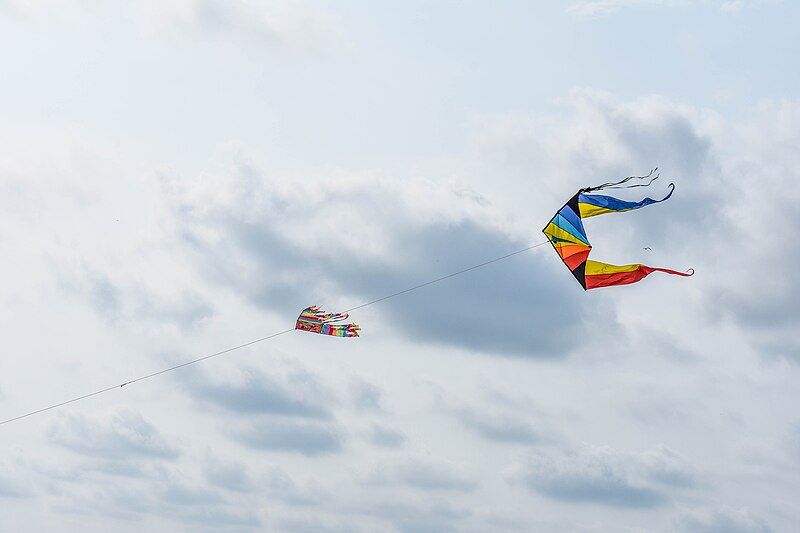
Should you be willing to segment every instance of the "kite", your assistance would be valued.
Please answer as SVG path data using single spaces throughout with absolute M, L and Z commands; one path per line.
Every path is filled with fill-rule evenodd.
M 325 335 L 341 337 L 359 337 L 360 327 L 356 324 L 334 324 L 334 322 L 339 322 L 347 319 L 349 315 L 346 313 L 328 313 L 324 311 L 318 306 L 312 306 L 303 310 L 297 320 L 295 329 Z
M 543 231 L 559 256 L 585 290 L 609 286 L 631 284 L 639 281 L 651 273 L 656 271 L 681 276 L 691 276 L 695 272 L 691 268 L 686 273 L 669 269 L 652 267 L 641 264 L 613 265 L 587 259 L 592 248 L 583 225 L 583 219 L 607 213 L 618 213 L 637 209 L 668 200 L 674 190 L 674 183 L 669 185 L 670 191 L 664 198 L 657 200 L 647 197 L 637 202 L 622 200 L 611 196 L 588 193 L 606 189 L 632 188 L 650 185 L 659 176 L 657 175 L 644 184 L 623 185 L 633 179 L 645 179 L 651 177 L 655 169 L 646 176 L 631 176 L 620 181 L 581 189 L 554 215 Z

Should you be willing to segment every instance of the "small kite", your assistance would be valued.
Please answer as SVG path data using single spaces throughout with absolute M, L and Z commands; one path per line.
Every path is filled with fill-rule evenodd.
M 295 329 L 325 335 L 341 337 L 359 337 L 360 327 L 356 324 L 334 324 L 334 322 L 339 322 L 347 319 L 349 315 L 346 313 L 328 313 L 324 311 L 318 306 L 312 306 L 303 310 L 297 320 Z
M 690 276 L 695 272 L 690 268 L 686 273 L 668 269 L 651 267 L 641 264 L 633 264 L 617 266 L 587 259 L 592 248 L 589 242 L 583 224 L 583 219 L 603 214 L 629 211 L 667 200 L 674 190 L 674 184 L 670 184 L 670 191 L 664 198 L 657 200 L 647 197 L 638 202 L 631 202 L 605 195 L 587 194 L 593 191 L 639 187 L 648 185 L 658 178 L 658 174 L 645 184 L 623 185 L 633 179 L 645 179 L 651 177 L 655 169 L 646 176 L 632 176 L 617 182 L 581 189 L 555 214 L 543 231 L 562 260 L 585 290 L 602 287 L 636 283 L 654 271 L 683 276 Z

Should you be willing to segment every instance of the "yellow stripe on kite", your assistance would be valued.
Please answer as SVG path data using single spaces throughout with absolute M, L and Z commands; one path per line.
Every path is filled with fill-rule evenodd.
M 586 203 L 578 203 L 581 218 L 586 218 L 603 214 L 613 212 L 618 212 L 618 211 Z
M 614 265 L 591 260 L 587 260 L 585 267 L 585 275 L 606 274 L 610 274 L 636 271 L 642 264 Z
M 559 227 L 551 222 L 545 229 L 544 232 L 546 235 L 554 237 L 564 241 L 568 241 L 571 243 L 578 244 L 587 245 L 588 243 Z

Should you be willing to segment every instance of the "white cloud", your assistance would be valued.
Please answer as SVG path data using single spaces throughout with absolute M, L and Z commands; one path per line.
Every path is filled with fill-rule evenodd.
M 250 50 L 263 59 L 263 51 L 296 58 L 305 55 L 319 55 L 344 46 L 345 41 L 340 22 L 331 11 L 313 3 L 302 0 L 140 0 L 112 7 L 102 2 L 75 2 L 68 0 L 1 0 L 0 15 L 7 14 L 26 21 L 66 23 L 89 27 L 120 15 L 135 25 L 143 36 L 187 37 L 203 43 L 231 44 L 240 49 Z
M 614 12 L 625 8 L 638 7 L 647 7 L 658 6 L 671 7 L 690 4 L 688 0 L 591 0 L 572 4 L 568 7 L 568 11 L 574 14 L 582 16 L 591 16 Z
M 545 496 L 562 501 L 578 503 L 593 503 L 623 508 L 652 507 L 664 505 L 668 502 L 670 489 L 688 487 L 694 482 L 691 470 L 682 457 L 672 450 L 663 446 L 637 454 L 621 452 L 608 447 L 586 446 L 567 454 L 539 452 L 531 454 L 525 461 L 516 465 L 509 473 L 508 479 L 512 482 L 519 483 Z
M 58 414 L 48 429 L 48 437 L 52 442 L 81 454 L 96 457 L 118 458 L 125 457 L 145 457 L 161 459 L 174 459 L 180 454 L 179 450 L 165 439 L 156 428 L 138 413 L 129 409 L 120 408 L 107 414 L 102 418 L 93 419 L 79 414 Z
M 418 489 L 432 491 L 473 491 L 476 487 L 476 483 L 468 473 L 461 467 L 450 462 L 433 460 L 425 457 L 406 456 L 401 459 L 383 461 L 376 465 L 365 481 L 369 484 L 383 485 L 391 487 L 401 483 Z
M 373 424 L 368 433 L 368 437 L 371 443 L 376 446 L 393 448 L 403 446 L 407 439 L 405 435 L 402 432 L 395 429 L 378 424 Z
M 697 510 L 685 513 L 677 519 L 676 524 L 682 531 L 701 533 L 768 533 L 772 530 L 764 519 L 755 515 L 747 508 L 735 508 L 724 506 L 714 508 Z
M 341 451 L 346 439 L 346 434 L 341 428 L 331 423 L 272 419 L 252 423 L 245 428 L 236 432 L 234 437 L 242 443 L 256 450 L 260 450 L 300 454 L 308 456 L 314 456 L 337 453 Z
M 591 223 L 597 258 L 698 269 L 689 281 L 654 277 L 634 286 L 584 295 L 548 248 L 353 313 L 365 335 L 355 340 L 291 334 L 78 404 L 60 418 L 39 417 L 3 427 L 3 457 L 25 448 L 28 461 L 0 465 L 0 522 L 10 530 L 234 529 L 375 531 L 618 530 L 728 527 L 730 523 L 791 529 L 800 456 L 792 431 L 797 401 L 795 281 L 787 272 L 795 258 L 797 110 L 795 101 L 769 100 L 751 113 L 702 109 L 680 79 L 663 94 L 620 97 L 585 88 L 565 95 L 560 71 L 581 70 L 581 84 L 616 86 L 585 68 L 593 56 L 572 41 L 567 64 L 541 65 L 506 23 L 503 38 L 479 40 L 480 55 L 463 38 L 487 23 L 467 6 L 438 27 L 434 3 L 419 11 L 356 7 L 341 9 L 361 40 L 352 61 L 302 61 L 278 67 L 261 59 L 330 47 L 329 25 L 311 4 L 188 2 L 133 4 L 112 15 L 104 3 L 42 6 L 37 14 L 0 21 L 20 46 L 6 46 L 9 62 L 19 58 L 16 95 L 2 108 L 25 118 L 7 121 L 0 158 L 0 251 L 3 280 L 0 326 L 7 356 L 0 359 L 2 407 L 9 415 L 119 381 L 290 327 L 299 309 L 314 302 L 346 307 L 536 242 L 545 219 L 579 187 L 659 166 L 678 186 L 670 203 Z M 397 98 L 417 91 L 409 117 L 378 113 L 368 139 L 383 150 L 374 154 L 355 128 L 372 109 L 407 109 Z M 525 71 L 562 81 L 543 97 L 526 92 Z M 785 261 L 770 260 L 776 244 L 762 235 L 764 218 L 772 221 Z M 138 415 L 96 414 L 111 400 L 134 406 Z M 490 86 L 474 82 L 504 72 L 520 83 Z M 516 461 L 516 483 L 506 483 L 499 472 Z M 401 120 L 442 127 L 404 131 Z M 714 76 L 733 70 L 716 54 Z M 349 158 L 330 147 L 343 145 L 359 153 Z M 448 402 L 431 402 L 430 383 Z M 209 156 L 227 138 L 242 138 Z M 735 72 L 751 72 L 737 56 Z M 546 56 L 558 59 L 555 40 Z
M 296 362 L 274 358 L 269 368 L 264 371 L 254 368 L 243 368 L 233 372 L 231 376 L 210 376 L 201 369 L 192 369 L 184 376 L 189 393 L 200 403 L 216 406 L 232 414 L 250 417 L 257 414 L 269 414 L 300 418 L 327 419 L 332 418 L 332 410 L 338 402 L 335 394 L 321 382 L 320 376 Z
M 607 14 L 630 8 L 665 7 L 663 8 L 689 7 L 700 5 L 709 5 L 724 13 L 737 13 L 745 8 L 759 6 L 770 3 L 776 3 L 776 0 L 585 0 L 570 5 L 567 10 L 571 13 L 581 16 L 591 16 Z
M 474 263 L 531 244 L 531 235 L 516 235 L 501 212 L 464 195 L 451 184 L 437 184 L 425 179 L 398 180 L 369 173 L 328 176 L 306 176 L 301 180 L 286 176 L 275 176 L 238 154 L 223 159 L 221 167 L 199 181 L 162 176 L 169 217 L 183 241 L 195 254 L 211 280 L 228 286 L 257 306 L 286 314 L 295 313 L 313 301 L 338 301 L 340 306 L 358 304 Z M 437 344 L 467 346 L 474 350 L 532 357 L 562 357 L 575 345 L 575 330 L 600 322 L 613 329 L 607 317 L 584 317 L 566 276 L 550 281 L 528 275 L 533 268 L 548 271 L 556 266 L 542 253 L 523 256 L 503 264 L 501 270 L 486 269 L 401 300 L 387 301 L 383 306 L 391 315 L 393 334 Z M 531 322 L 548 319 L 552 325 L 547 336 L 506 321 L 505 314 L 524 313 Z M 528 306 L 531 298 L 537 298 L 542 305 Z
M 139 4 L 142 25 L 152 23 L 166 31 L 176 30 L 205 39 L 232 39 L 248 44 L 260 45 L 270 48 L 287 48 L 291 50 L 308 50 L 321 51 L 336 43 L 340 38 L 338 25 L 331 13 L 312 3 L 296 0 L 170 0 L 166 1 L 146 0 Z

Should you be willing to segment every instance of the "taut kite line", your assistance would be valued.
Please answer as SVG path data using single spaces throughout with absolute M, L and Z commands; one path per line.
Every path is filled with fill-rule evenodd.
M 353 324 L 343 324 L 351 311 L 369 306 L 422 288 L 511 257 L 543 245 L 549 242 L 584 289 L 635 283 L 655 271 L 684 276 L 693 275 L 693 269 L 684 273 L 673 270 L 637 264 L 617 266 L 588 259 L 591 247 L 583 225 L 583 219 L 606 213 L 629 211 L 667 200 L 671 195 L 675 185 L 670 184 L 670 192 L 661 200 L 654 200 L 648 197 L 638 202 L 630 202 L 606 195 L 588 194 L 594 191 L 647 186 L 659 177 L 654 177 L 647 183 L 623 185 L 631 180 L 650 178 L 652 172 L 647 176 L 626 178 L 618 182 L 604 184 L 579 190 L 553 217 L 543 231 L 548 240 L 419 284 L 364 303 L 340 313 L 327 313 L 317 306 L 308 307 L 302 311 L 293 328 L 278 332 L 208 355 L 200 357 L 108 387 L 0 421 L 2 425 L 69 404 L 219 356 L 298 330 L 330 336 L 345 337 L 359 337 L 360 326 Z
M 0 421 L 0 426 L 79 401 L 124 387 L 131 384 L 152 378 L 175 370 L 236 351 L 303 328 L 299 326 L 304 318 L 303 313 L 315 308 L 311 307 L 303 311 L 297 321 L 294 328 L 276 332 L 254 340 L 204 356 L 199 357 L 114 385 L 72 398 L 9 418 Z M 501 261 L 547 244 L 547 240 L 468 267 L 375 299 L 353 307 L 341 313 L 325 313 L 318 309 L 310 313 L 322 312 L 322 314 L 342 317 L 351 311 L 367 307 L 425 287 Z M 344 336 L 357 336 L 359 328 L 354 324 L 344 325 L 332 324 L 336 326 L 347 326 L 354 335 L 341 335 Z

